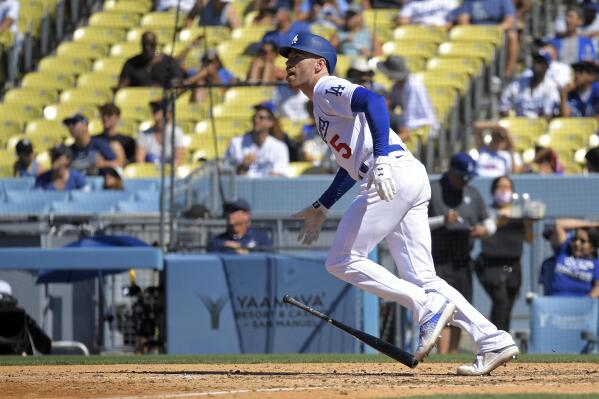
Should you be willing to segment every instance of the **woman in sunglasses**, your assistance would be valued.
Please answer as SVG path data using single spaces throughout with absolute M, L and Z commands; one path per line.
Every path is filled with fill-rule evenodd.
M 551 239 L 551 243 L 555 251 L 555 265 L 548 294 L 558 296 L 582 296 L 599 297 L 599 261 L 597 251 L 599 247 L 599 222 L 595 222 L 573 219 L 557 219 Z

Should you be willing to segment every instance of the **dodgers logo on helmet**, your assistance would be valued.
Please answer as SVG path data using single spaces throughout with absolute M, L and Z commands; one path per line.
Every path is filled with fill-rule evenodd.
M 337 59 L 335 48 L 325 39 L 322 37 L 308 32 L 306 33 L 299 33 L 294 36 L 288 46 L 284 46 L 280 48 L 279 52 L 283 57 L 287 58 L 291 50 L 294 49 L 316 55 L 325 59 L 327 63 L 327 68 L 329 73 L 332 74 L 335 68 Z

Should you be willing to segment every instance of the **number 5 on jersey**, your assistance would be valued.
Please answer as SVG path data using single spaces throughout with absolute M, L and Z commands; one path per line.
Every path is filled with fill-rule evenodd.
M 349 159 L 352 155 L 352 151 L 348 144 L 344 143 L 340 143 L 338 142 L 339 138 L 339 134 L 335 134 L 331 139 L 330 142 L 331 146 L 345 159 Z

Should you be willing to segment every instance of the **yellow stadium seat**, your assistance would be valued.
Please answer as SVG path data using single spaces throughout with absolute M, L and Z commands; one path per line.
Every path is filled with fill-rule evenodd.
M 148 12 L 152 9 L 153 5 L 153 1 L 149 0 L 108 0 L 104 2 L 103 11 L 108 12 L 129 13 L 144 14 Z
M 117 131 L 121 134 L 131 137 L 136 137 L 138 132 L 138 122 L 134 120 L 126 119 L 120 119 L 117 126 Z M 89 130 L 91 134 L 95 135 L 101 133 L 103 130 L 102 119 L 96 118 L 89 121 Z
M 41 72 L 46 72 L 65 73 L 73 75 L 78 75 L 90 70 L 91 63 L 89 59 L 81 57 L 61 56 L 50 56 L 42 59 L 37 69 Z
M 424 83 L 426 87 L 445 86 L 452 87 L 464 94 L 467 89 L 468 89 L 470 81 L 468 74 L 464 72 L 457 72 L 435 70 L 431 71 L 419 72 L 412 74 L 415 78 L 419 79 Z
M 62 103 L 73 102 L 81 104 L 100 105 L 111 101 L 113 96 L 111 88 L 89 87 L 79 87 L 77 88 L 63 91 L 60 96 L 60 100 Z
M 187 177 L 196 169 L 202 166 L 203 162 L 195 162 L 193 163 L 186 163 L 181 165 L 177 167 L 176 172 L 176 177 L 182 179 Z
M 48 89 L 61 90 L 73 87 L 74 81 L 74 75 L 50 72 L 32 72 L 34 73 L 29 73 L 22 79 L 22 87 L 27 87 Z
M 425 67 L 429 70 L 436 70 L 468 73 L 472 77 L 476 77 L 482 72 L 482 61 L 478 58 L 444 58 L 436 57 L 428 60 Z
M 51 159 L 49 151 L 42 151 L 37 154 L 36 158 L 35 158 L 38 165 L 38 168 L 43 171 L 45 170 L 49 170 L 51 167 Z
M 54 139 L 59 138 L 67 139 L 70 135 L 69 131 L 62 123 L 62 121 L 57 120 L 38 119 L 29 122 L 26 127 L 25 133 L 28 138 L 39 137 L 50 137 Z
M 231 54 L 227 54 L 219 53 L 221 60 L 226 68 L 230 71 L 236 76 L 242 80 L 244 80 L 247 75 L 251 61 L 251 56 Z
M 77 86 L 82 88 L 87 87 L 110 88 L 116 88 L 118 84 L 119 73 L 90 72 L 85 74 L 80 75 L 77 80 Z
M 243 103 L 256 104 L 272 99 L 273 88 L 269 86 L 244 86 L 242 87 L 233 87 L 228 90 L 225 95 L 224 102 L 231 104 L 233 103 L 238 104 Z
M 24 87 L 10 90 L 4 95 L 4 103 L 22 103 L 29 104 L 33 106 L 37 106 L 40 108 L 44 105 L 56 102 L 58 99 L 58 91 L 54 89 L 48 88 Z
M 437 52 L 437 47 L 436 43 L 407 40 L 401 40 L 399 41 L 389 41 L 384 43 L 382 47 L 383 53 L 387 55 L 418 56 L 426 58 L 429 58 Z
M 214 125 L 215 131 L 218 137 L 232 137 L 242 135 L 248 132 L 252 127 L 252 121 L 244 118 L 240 119 L 228 118 L 214 118 Z M 195 134 L 208 135 L 208 136 L 213 135 L 212 125 L 213 126 L 212 120 L 208 119 L 197 123 L 195 130 Z
M 121 109 L 121 118 L 129 120 L 134 120 L 138 122 L 151 118 L 151 111 L 149 105 L 139 104 L 141 105 L 123 105 L 118 107 Z
M 7 177 L 11 177 L 13 174 L 13 169 L 14 159 L 5 157 L 0 157 L 0 177 L 4 178 Z
M 121 57 L 122 58 L 110 57 L 102 58 L 95 61 L 93 65 L 93 72 L 96 72 L 108 74 L 115 74 L 120 75 L 123 66 L 127 60 L 127 58 Z
M 492 44 L 483 42 L 445 42 L 439 45 L 438 52 L 441 57 L 455 57 L 459 58 L 470 57 L 474 57 L 479 58 L 487 64 L 493 60 L 495 54 L 495 50 Z
M 122 107 L 141 106 L 145 107 L 149 110 L 150 107 L 149 102 L 159 100 L 162 98 L 163 92 L 161 88 L 155 87 L 126 87 L 128 88 L 123 88 L 117 91 L 115 95 L 115 104 Z
M 160 177 L 161 173 L 161 165 L 152 163 L 132 163 L 127 165 L 124 169 L 124 174 L 126 178 L 141 178 Z M 167 176 L 170 172 L 170 165 L 166 164 L 166 170 Z
M 106 27 L 122 29 L 129 29 L 138 25 L 140 19 L 138 15 L 133 13 L 123 12 L 123 13 L 111 11 L 109 12 L 97 12 L 92 15 L 89 19 L 89 26 Z
M 207 101 L 203 103 L 177 103 L 175 111 L 177 120 L 182 121 L 191 121 L 198 122 L 208 117 L 208 103 Z
M 18 121 L 24 124 L 27 121 L 40 118 L 42 113 L 41 112 L 41 107 L 38 105 L 34 105 L 26 103 L 2 102 L 4 103 L 0 103 L 0 119 Z
M 504 41 L 504 33 L 500 25 L 459 25 L 452 28 L 449 33 L 449 37 L 451 41 L 464 42 L 478 42 L 489 43 L 496 47 L 501 46 Z
M 62 42 L 57 48 L 56 52 L 58 56 L 73 57 L 78 57 L 91 59 L 95 59 L 100 58 L 106 56 L 108 49 L 108 45 L 104 44 L 85 42 L 78 42 L 69 41 L 65 42 Z
M 304 126 L 310 122 L 310 120 L 297 120 L 295 121 L 285 117 L 280 117 L 279 120 L 282 130 L 287 134 L 290 139 L 295 140 L 301 140 L 302 136 L 302 130 Z
M 247 42 L 235 40 L 225 40 L 217 45 L 217 51 L 222 60 L 224 56 L 225 57 L 242 56 L 248 56 L 243 54 L 250 42 Z
M 391 37 L 394 24 L 394 20 L 398 13 L 398 9 L 373 9 L 364 10 L 362 14 L 364 25 L 370 29 L 373 33 L 383 41 L 388 41 Z
M 513 117 L 508 118 L 503 118 L 498 121 L 499 125 L 509 130 L 517 150 L 520 151 L 524 151 L 534 145 L 539 137 L 546 133 L 547 129 L 547 123 L 545 119 L 541 118 Z
M 228 117 L 240 119 L 243 118 L 251 119 L 255 112 L 254 107 L 255 104 L 251 102 L 242 102 L 228 103 L 216 104 L 213 108 L 213 112 L 214 117 L 223 118 Z
M 303 174 L 304 172 L 313 167 L 313 166 L 312 162 L 290 162 L 287 169 L 287 176 L 290 177 L 297 177 Z
M 117 43 L 111 46 L 109 53 L 110 57 L 122 58 L 126 59 L 134 56 L 140 54 L 141 50 L 141 46 L 139 42 L 123 42 L 121 43 Z
M 77 28 L 73 34 L 74 41 L 91 42 L 101 44 L 106 44 L 110 45 L 119 42 L 124 41 L 125 37 L 125 30 L 123 29 L 100 27 L 90 27 Z
M 394 29 L 393 34 L 393 40 L 397 41 L 402 40 L 415 40 L 438 43 L 445 41 L 447 35 L 444 28 L 422 25 L 406 25 Z
M 574 117 L 570 118 L 554 118 L 549 124 L 548 131 L 551 137 L 552 144 L 557 139 L 568 141 L 574 144 L 575 142 L 580 147 L 587 145 L 589 138 L 597 132 L 598 128 L 598 123 L 595 118 L 587 117 Z
M 448 116 L 452 109 L 456 104 L 458 100 L 457 96 L 458 92 L 455 88 L 448 86 L 434 86 L 432 87 L 427 87 L 427 91 L 431 100 L 434 109 L 438 120 L 443 122 Z
M 0 145 L 3 146 L 6 144 L 6 140 L 11 136 L 18 135 L 22 133 L 23 129 L 23 123 L 19 121 L 14 120 L 6 119 L 0 116 Z
M 208 44 L 210 47 L 214 46 L 219 43 L 230 38 L 231 33 L 228 27 L 222 26 L 195 26 L 193 27 L 184 29 L 180 31 L 179 36 L 179 40 L 186 43 L 191 42 L 200 36 L 208 38 Z
M 147 29 L 170 29 L 172 30 L 175 25 L 175 22 L 177 22 L 177 28 L 182 28 L 185 23 L 185 15 L 182 13 L 179 14 L 178 19 L 176 17 L 176 13 L 172 12 L 151 12 L 147 13 L 142 17 L 139 25 Z
M 151 31 L 156 34 L 159 45 L 163 46 L 164 45 L 172 42 L 174 29 L 170 28 L 153 28 L 151 29 L 147 27 L 145 28 L 140 27 L 138 28 L 134 28 L 129 31 L 126 36 L 126 41 L 140 43 L 143 33 L 147 31 Z M 124 40 L 120 39 L 119 42 Z
M 19 1 L 20 7 L 19 13 L 18 26 L 20 32 L 29 32 L 35 38 L 39 38 L 41 30 L 41 21 L 45 14 L 46 14 L 44 5 L 41 1 L 31 0 L 23 0 Z
M 233 41 L 242 43 L 246 44 L 254 42 L 260 42 L 266 32 L 272 29 L 272 27 L 266 26 L 251 26 L 247 27 L 243 27 L 232 30 L 231 37 Z
M 45 107 L 43 113 L 45 118 L 49 120 L 55 120 L 61 122 L 63 119 L 73 115 L 73 114 L 78 113 L 85 115 L 89 119 L 95 118 L 99 116 L 98 110 L 96 106 L 94 105 L 69 102 L 70 103 L 62 103 L 49 105 Z

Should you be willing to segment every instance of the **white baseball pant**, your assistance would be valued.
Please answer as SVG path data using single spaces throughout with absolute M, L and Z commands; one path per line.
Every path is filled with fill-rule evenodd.
M 393 166 L 392 170 L 397 189 L 396 197 L 390 202 L 382 201 L 373 187 L 367 188 L 367 177 L 362 180 L 359 193 L 342 217 L 326 261 L 326 268 L 333 275 L 364 290 L 389 301 L 393 301 L 413 310 L 415 321 L 421 324 L 442 308 L 446 298 L 456 305 L 457 313 L 453 323 L 468 332 L 477 344 L 481 353 L 514 344 L 512 337 L 504 331 L 499 330 L 479 312 L 456 290 L 436 275 L 431 253 L 431 236 L 428 221 L 428 207 L 431 191 L 425 167 L 409 153 L 405 153 Z M 369 254 L 382 239 L 386 239 L 397 268 L 399 278 L 382 266 L 367 258 Z

